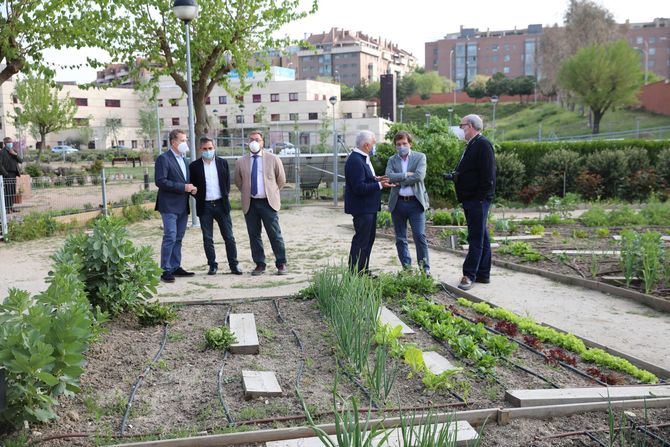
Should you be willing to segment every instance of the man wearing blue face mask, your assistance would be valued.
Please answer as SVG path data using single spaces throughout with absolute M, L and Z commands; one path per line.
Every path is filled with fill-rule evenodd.
M 158 188 L 158 193 L 155 209 L 160 212 L 163 223 L 163 237 L 161 247 L 161 254 L 160 265 L 163 271 L 160 280 L 170 283 L 174 282 L 176 277 L 192 277 L 194 273 L 185 271 L 181 266 L 181 247 L 187 224 L 189 211 L 189 195 L 197 194 L 197 188 L 189 182 L 188 169 L 184 158 L 189 149 L 185 132 L 176 128 L 170 132 L 169 137 L 170 148 L 156 159 L 155 166 L 155 183 Z
M 395 135 L 394 140 L 397 153 L 388 160 L 385 173 L 389 180 L 396 185 L 391 190 L 389 198 L 389 207 L 394 225 L 396 245 L 398 256 L 403 268 L 410 268 L 411 260 L 407 239 L 407 221 L 411 224 L 412 233 L 417 255 L 417 264 L 424 271 L 426 275 L 430 276 L 430 268 L 427 241 L 425 233 L 425 212 L 429 207 L 428 197 L 424 183 L 426 171 L 426 155 L 411 149 L 412 137 L 408 132 L 400 131 Z
M 238 266 L 236 244 L 233 233 L 229 199 L 230 183 L 230 177 L 228 164 L 226 160 L 216 156 L 213 140 L 203 136 L 200 140 L 200 149 L 201 158 L 192 162 L 189 166 L 190 180 L 197 189 L 196 198 L 196 211 L 200 221 L 205 253 L 209 267 L 208 275 L 216 275 L 218 267 L 213 239 L 213 222 L 216 221 L 224 241 L 229 268 L 233 274 L 240 275 L 243 273 Z
M 3 140 L 4 148 L 0 149 L 0 175 L 3 175 L 4 185 L 5 207 L 7 213 L 11 212 L 16 194 L 16 180 L 20 175 L 19 164 L 23 162 L 22 158 L 19 155 L 14 148 L 12 137 L 5 137 Z

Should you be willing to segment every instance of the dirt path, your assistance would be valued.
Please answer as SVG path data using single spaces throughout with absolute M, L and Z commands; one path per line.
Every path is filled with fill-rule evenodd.
M 470 291 L 475 295 L 523 315 L 528 315 L 536 319 L 667 368 L 670 364 L 666 340 L 670 339 L 670 316 L 630 301 L 587 289 L 564 285 L 533 275 L 494 268 L 491 285 L 478 284 Z M 283 210 L 280 215 L 280 222 L 286 243 L 289 271 L 288 276 L 276 276 L 269 244 L 265 238 L 268 272 L 262 276 L 220 274 L 214 277 L 208 276 L 200 231 L 188 229 L 184 240 L 183 266 L 198 273 L 195 277 L 182 279 L 173 284 L 160 284 L 158 297 L 164 301 L 234 298 L 289 295 L 306 286 L 313 271 L 321 266 L 345 262 L 352 235 L 351 218 L 339 210 L 322 205 Z M 8 288 L 15 287 L 36 292 L 45 288 L 44 277 L 50 265 L 49 255 L 63 243 L 60 237 L 26 243 L 0 246 L 0 296 L 6 296 Z M 461 275 L 462 258 L 450 254 L 432 251 L 430 255 L 433 275 L 440 280 L 455 284 Z M 400 268 L 393 241 L 379 237 L 374 246 L 371 266 L 373 270 L 396 271 Z M 158 254 L 162 235 L 159 219 L 130 226 L 130 231 L 135 242 L 151 245 Z M 233 224 L 242 269 L 248 273 L 253 267 L 244 220 L 240 211 L 233 211 Z M 219 236 L 216 246 L 221 272 L 227 272 L 224 246 Z

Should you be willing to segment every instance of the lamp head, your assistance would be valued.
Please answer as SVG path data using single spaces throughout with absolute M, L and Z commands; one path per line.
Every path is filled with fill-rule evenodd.
M 331 96 L 329 99 L 330 104 L 334 106 L 337 101 L 337 97 L 335 96 Z
M 491 97 L 491 101 L 494 105 L 495 104 L 498 102 L 498 96 L 495 95 Z
M 405 106 L 403 101 L 400 101 L 398 104 L 398 108 L 401 109 L 405 108 L 403 107 Z
M 188 22 L 195 19 L 198 14 L 198 6 L 195 0 L 174 0 L 173 7 L 173 11 L 177 17 L 184 22 Z

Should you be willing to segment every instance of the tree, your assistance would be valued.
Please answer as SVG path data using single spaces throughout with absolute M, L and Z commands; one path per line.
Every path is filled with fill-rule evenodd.
M 561 66 L 558 78 L 560 85 L 574 94 L 578 101 L 590 107 L 593 115 L 593 134 L 599 133 L 599 123 L 606 111 L 613 107 L 629 105 L 636 102 L 636 94 L 641 86 L 641 72 L 637 53 L 625 41 L 622 40 L 606 44 L 598 44 L 583 48 Z
M 510 85 L 509 92 L 510 95 L 519 95 L 520 103 L 524 101 L 522 101 L 522 95 L 530 95 L 534 93 L 536 84 L 536 80 L 534 76 L 520 76 L 510 81 Z
M 396 94 L 398 101 L 404 101 L 415 94 L 417 91 L 417 87 L 416 80 L 414 76 L 411 75 L 414 73 L 410 73 L 400 78 L 396 85 Z
M 454 87 L 453 82 L 444 77 L 440 76 L 436 71 L 429 71 L 431 72 L 420 73 L 416 72 L 409 75 L 414 78 L 417 93 L 420 95 L 421 99 L 428 99 L 434 93 L 443 93 Z
M 505 94 L 509 94 L 510 88 L 510 80 L 501 72 L 496 72 L 486 83 L 486 96 L 500 96 Z
M 102 5 L 103 0 L 43 0 L 39 1 L 23 0 L 6 0 L 0 18 L 0 78 L 0 85 L 16 74 L 28 68 L 45 77 L 53 76 L 53 69 L 43 62 L 43 51 L 48 48 L 60 49 L 70 47 L 95 46 L 96 30 L 100 21 L 106 19 L 108 9 Z
M 474 80 L 466 86 L 464 90 L 468 96 L 475 99 L 475 104 L 477 104 L 477 101 L 487 96 L 487 91 L 486 87 L 487 83 L 490 78 L 484 75 L 477 75 Z
M 139 114 L 140 134 L 145 140 L 149 140 L 153 141 L 156 137 L 158 129 L 157 124 L 157 120 L 158 122 L 156 107 L 151 107 L 148 103 L 145 107 L 139 110 Z
M 122 123 L 121 118 L 116 118 L 110 117 L 105 120 L 106 135 L 112 134 L 112 147 L 118 146 L 118 132 L 122 127 Z
M 268 50 L 279 48 L 285 48 L 297 42 L 287 37 L 274 37 L 283 26 L 316 11 L 317 5 L 315 0 L 310 11 L 298 12 L 299 0 L 249 0 L 234 2 L 215 0 L 198 0 L 199 16 L 190 23 L 191 41 L 192 81 L 196 136 L 207 134 L 206 99 L 217 84 L 231 92 L 232 87 L 227 74 L 234 69 L 239 73 L 245 73 L 249 70 L 267 70 L 269 66 Z M 130 76 L 137 77 L 144 70 L 148 70 L 153 86 L 162 74 L 170 76 L 183 92 L 187 92 L 184 24 L 172 13 L 172 0 L 117 0 L 109 3 L 114 7 L 114 16 L 96 30 L 113 60 L 124 61 L 130 65 Z M 241 75 L 239 93 L 244 93 L 249 87 L 246 80 Z M 103 66 L 103 62 L 95 61 L 95 66 Z
M 77 111 L 77 107 L 73 100 L 67 95 L 61 100 L 58 95 L 59 87 L 52 88 L 52 84 L 45 80 L 31 76 L 17 83 L 15 93 L 18 100 L 23 106 L 23 110 L 15 109 L 16 115 L 12 117 L 18 123 L 25 126 L 29 126 L 31 133 L 40 138 L 40 146 L 38 150 L 38 159 L 46 145 L 46 135 L 70 127 Z
M 341 95 L 343 100 L 370 100 L 379 97 L 380 93 L 380 82 L 374 82 L 368 83 L 366 79 L 361 79 L 361 83 L 353 87 L 353 89 L 345 90 L 341 90 Z

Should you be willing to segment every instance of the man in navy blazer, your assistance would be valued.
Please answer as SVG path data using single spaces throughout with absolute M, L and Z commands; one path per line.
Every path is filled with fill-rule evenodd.
M 226 160 L 216 156 L 213 140 L 203 136 L 200 140 L 200 158 L 192 162 L 189 166 L 190 180 L 197 189 L 195 197 L 196 203 L 196 212 L 200 220 L 205 253 L 209 267 L 208 275 L 216 275 L 218 267 L 213 239 L 213 222 L 216 221 L 225 243 L 227 258 L 230 269 L 233 274 L 241 275 L 242 273 L 238 266 L 236 243 L 234 238 L 230 213 L 231 208 L 229 200 L 230 182 L 229 166 Z
M 188 171 L 184 157 L 189 150 L 185 132 L 178 129 L 170 131 L 169 138 L 170 148 L 156 159 L 155 166 L 155 183 L 158 188 L 158 193 L 155 209 L 160 212 L 162 219 L 164 232 L 162 241 L 160 265 L 163 271 L 160 279 L 165 282 L 174 282 L 176 277 L 184 277 L 193 276 L 194 273 L 185 271 L 181 266 L 181 249 L 182 241 L 187 225 L 189 210 L 189 194 L 197 194 L 197 188 L 188 181 Z
M 369 157 L 374 154 L 376 143 L 375 135 L 371 131 L 363 130 L 356 137 L 356 148 L 348 157 L 345 164 L 345 213 L 352 215 L 355 234 L 352 240 L 348 263 L 350 270 L 357 272 L 369 273 L 369 260 L 376 233 L 376 217 L 381 205 L 381 190 L 393 186 L 385 176 L 376 176 Z

